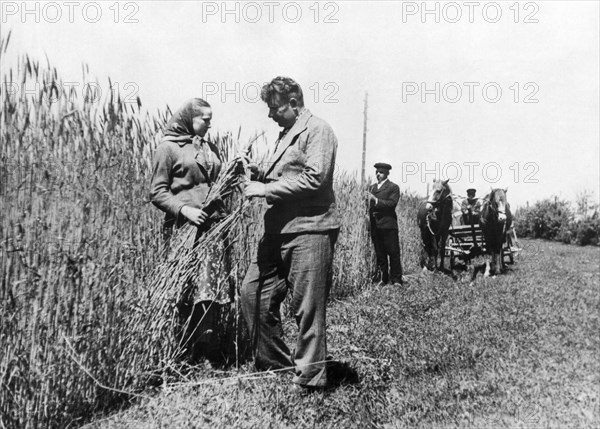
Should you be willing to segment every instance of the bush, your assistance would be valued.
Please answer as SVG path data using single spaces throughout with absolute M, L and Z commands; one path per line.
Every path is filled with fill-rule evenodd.
M 545 199 L 536 203 L 531 207 L 516 210 L 515 216 L 518 221 L 516 222 L 517 234 L 524 237 L 554 239 L 565 238 L 564 226 L 568 225 L 573 217 L 568 202 L 555 199 Z
M 575 224 L 574 227 L 576 228 L 575 235 L 575 239 L 576 243 L 583 246 L 588 245 L 599 245 L 600 241 L 599 239 L 600 235 L 600 219 L 596 217 L 594 218 L 589 218 Z
M 574 213 L 569 202 L 554 197 L 536 202 L 532 207 L 520 208 L 515 212 L 515 228 L 517 235 L 521 237 L 540 238 L 559 241 L 568 244 L 575 243 L 581 245 L 598 245 L 600 233 L 600 221 L 596 211 L 590 216 L 585 212 Z

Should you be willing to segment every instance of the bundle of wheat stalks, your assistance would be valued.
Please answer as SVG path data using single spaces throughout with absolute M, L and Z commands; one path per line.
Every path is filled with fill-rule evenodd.
M 172 314 L 162 320 L 163 324 L 167 319 L 173 324 L 175 320 L 176 305 L 183 300 L 183 296 L 190 287 L 205 279 L 206 264 L 213 264 L 208 269 L 219 274 L 213 277 L 215 284 L 211 286 L 213 294 L 209 299 L 223 302 L 217 297 L 229 297 L 229 302 L 236 304 L 230 309 L 234 316 L 234 320 L 221 321 L 226 324 L 232 324 L 236 326 L 222 326 L 221 329 L 239 331 L 240 316 L 235 292 L 233 288 L 238 267 L 232 267 L 230 253 L 237 238 L 234 232 L 242 230 L 241 226 L 250 203 L 241 197 L 241 186 L 247 180 L 245 157 L 237 156 L 227 162 L 210 189 L 204 205 L 210 213 L 212 207 L 223 206 L 226 200 L 230 212 L 216 221 L 210 220 L 200 228 L 188 222 L 175 232 L 165 246 L 162 262 L 157 266 L 149 288 L 151 292 L 150 300 L 156 305 L 168 303 L 168 308 Z M 171 347 L 168 360 L 175 359 L 186 346 L 181 342 Z M 173 338 L 164 338 L 164 340 L 173 342 Z M 237 337 L 233 341 L 237 344 Z

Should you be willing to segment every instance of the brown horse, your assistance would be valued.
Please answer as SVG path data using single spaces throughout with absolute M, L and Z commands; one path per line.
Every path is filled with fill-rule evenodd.
M 483 200 L 480 221 L 481 226 L 486 245 L 486 252 L 491 255 L 491 261 L 489 274 L 493 274 L 504 271 L 505 267 L 502 254 L 505 241 L 506 233 L 512 226 L 512 216 L 509 204 L 506 197 L 507 189 L 501 189 L 497 188 L 492 190 Z
M 438 270 L 444 271 L 445 244 L 449 233 L 449 229 L 452 223 L 452 209 L 453 205 L 452 192 L 447 181 L 435 180 L 431 192 L 427 199 L 422 201 L 419 206 L 417 216 L 417 222 L 421 232 L 422 248 L 420 259 L 420 265 L 423 269 Z

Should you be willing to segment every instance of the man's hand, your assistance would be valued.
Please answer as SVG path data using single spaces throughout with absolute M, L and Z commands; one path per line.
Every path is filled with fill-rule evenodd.
M 239 162 L 244 164 L 247 170 L 249 170 L 251 174 L 250 173 L 250 178 L 251 180 L 255 180 L 259 177 L 260 171 L 260 169 L 256 163 L 249 156 L 245 155 L 243 156 L 242 156 Z M 242 160 L 243 157 L 243 162 Z
M 197 226 L 201 226 L 206 220 L 208 216 L 202 209 L 195 208 L 190 206 L 184 206 L 181 210 L 181 214 L 187 218 L 191 223 Z
M 368 202 L 371 203 L 375 203 L 377 199 L 373 194 L 368 191 L 365 192 L 365 197 L 366 197 Z
M 244 159 L 247 164 L 248 168 L 254 173 L 258 174 L 259 170 L 259 168 L 257 164 L 248 156 L 244 156 Z
M 265 197 L 266 195 L 266 185 L 260 182 L 252 181 L 248 183 L 247 182 L 245 189 L 245 195 L 247 198 L 258 197 Z
M 256 163 L 250 159 L 250 157 L 246 155 L 241 155 L 243 156 L 238 156 L 233 159 L 233 161 L 235 164 L 234 170 L 236 174 L 244 174 L 249 170 L 253 178 L 258 172 L 258 167 Z

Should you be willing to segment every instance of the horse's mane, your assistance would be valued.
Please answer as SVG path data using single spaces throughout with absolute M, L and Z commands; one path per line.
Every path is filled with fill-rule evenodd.
M 441 184 L 441 188 L 447 188 L 449 194 L 452 198 L 453 200 L 454 194 L 453 196 L 452 190 L 449 184 L 448 183 L 444 184 L 443 181 L 438 179 L 439 180 L 434 180 L 433 183 L 439 183 Z M 429 198 L 431 194 L 430 193 L 434 191 L 434 188 L 432 188 L 429 194 L 426 195 L 424 199 L 422 199 L 421 203 L 423 204 L 427 203 Z M 444 205 L 446 205 L 445 203 L 444 201 Z
M 451 187 L 449 183 L 443 183 L 443 181 L 441 180 L 436 180 L 432 183 L 440 183 L 441 188 L 447 188 L 448 191 L 450 195 L 452 195 L 452 191 Z M 432 190 L 433 192 L 433 187 Z
M 452 190 L 450 184 L 448 183 L 444 184 L 442 184 L 442 186 L 447 188 L 450 193 L 451 194 L 452 194 Z
M 506 192 L 501 188 L 495 188 L 491 189 L 490 193 L 486 195 L 485 200 L 491 202 L 493 197 L 498 191 L 502 191 L 504 195 L 504 202 L 507 203 L 508 203 L 506 196 Z
M 506 192 L 501 188 L 494 188 L 483 198 L 481 206 L 481 224 L 485 223 L 489 212 L 492 207 L 495 206 L 494 196 L 498 191 L 502 191 L 504 195 L 504 202 L 506 209 L 510 214 L 510 205 L 506 197 Z
M 454 203 L 453 198 L 453 193 L 450 185 L 448 184 L 450 183 L 445 183 L 447 184 L 443 184 L 442 186 L 447 188 L 450 202 L 451 202 L 450 205 L 452 207 Z

